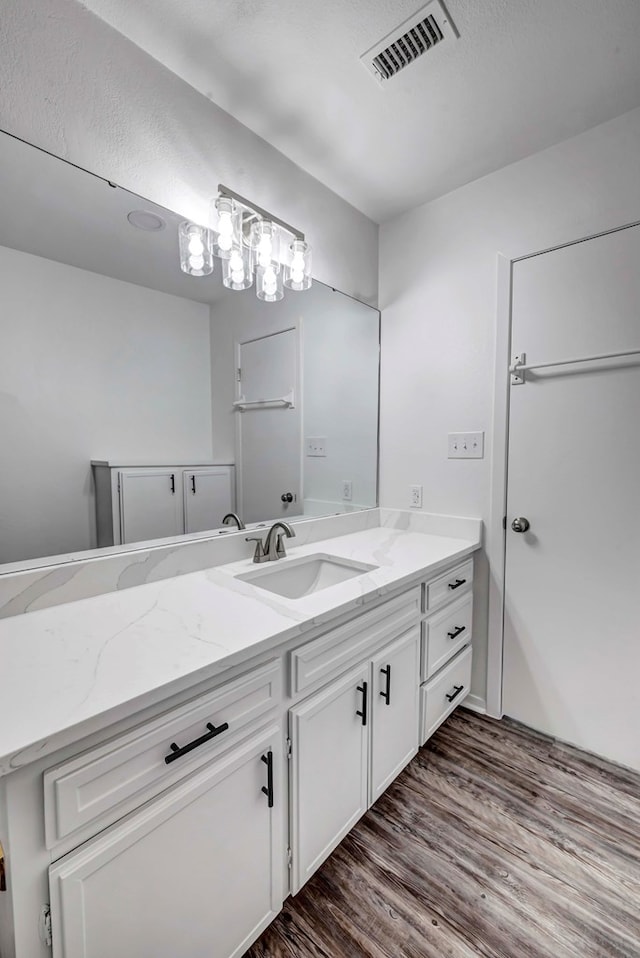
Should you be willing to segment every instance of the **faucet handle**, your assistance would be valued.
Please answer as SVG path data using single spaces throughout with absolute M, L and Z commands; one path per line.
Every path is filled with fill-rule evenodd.
M 256 542 L 255 553 L 254 551 L 253 562 L 261 562 L 266 555 L 263 542 L 260 537 L 247 537 L 244 541 L 251 542 Z

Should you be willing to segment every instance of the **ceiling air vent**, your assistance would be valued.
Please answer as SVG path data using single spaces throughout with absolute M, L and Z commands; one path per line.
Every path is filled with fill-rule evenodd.
M 424 54 L 441 44 L 448 38 L 457 38 L 459 35 L 441 0 L 431 0 L 413 16 L 401 24 L 360 57 L 361 61 L 378 80 L 388 80 Z

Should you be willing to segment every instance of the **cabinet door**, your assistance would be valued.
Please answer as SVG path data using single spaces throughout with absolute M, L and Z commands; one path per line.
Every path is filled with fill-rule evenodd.
M 351 671 L 302 703 L 290 710 L 290 733 L 292 741 L 291 797 L 292 893 L 296 894 L 367 809 L 368 719 L 368 665 Z
M 181 472 L 170 468 L 149 468 L 120 471 L 119 475 L 120 497 L 120 522 L 122 543 L 138 542 L 163 537 L 167 537 L 184 534 L 182 509 Z
M 54 958 L 226 958 L 241 956 L 281 908 L 283 880 L 282 795 L 276 791 L 272 808 L 262 789 L 268 783 L 268 767 L 262 756 L 273 761 L 273 780 L 280 785 L 282 746 L 281 730 L 272 726 L 264 734 L 193 775 L 50 867 L 50 884 Z
M 417 752 L 419 727 L 419 652 L 420 634 L 419 627 L 415 627 L 387 647 L 372 661 L 372 708 L 370 796 L 373 804 Z
M 222 466 L 188 470 L 183 473 L 185 533 L 195 533 L 221 527 L 223 516 L 235 509 L 235 469 L 231 466 Z

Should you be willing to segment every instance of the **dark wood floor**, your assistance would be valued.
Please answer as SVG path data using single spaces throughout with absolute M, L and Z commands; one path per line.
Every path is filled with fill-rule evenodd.
M 476 958 L 640 958 L 640 776 L 537 734 L 505 719 L 501 723 L 458 709 L 295 898 L 287 901 L 282 913 L 247 954 L 248 958 Z

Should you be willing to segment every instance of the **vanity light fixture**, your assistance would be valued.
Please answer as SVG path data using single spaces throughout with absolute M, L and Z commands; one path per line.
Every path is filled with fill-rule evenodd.
M 275 302 L 283 299 L 285 286 L 294 291 L 307 290 L 311 285 L 311 248 L 302 232 L 221 184 L 217 187 L 220 194 L 212 201 L 209 229 L 185 221 L 179 227 L 181 268 L 192 276 L 208 275 L 213 269 L 212 256 L 220 257 L 222 264 L 223 285 L 231 290 L 243 290 L 251 287 L 255 276 L 257 297 L 266 302 Z
M 193 276 L 203 276 L 210 275 L 214 270 L 213 253 L 213 237 L 211 231 L 207 228 L 188 221 L 182 221 L 178 227 L 180 256 L 180 265 L 183 272 Z

